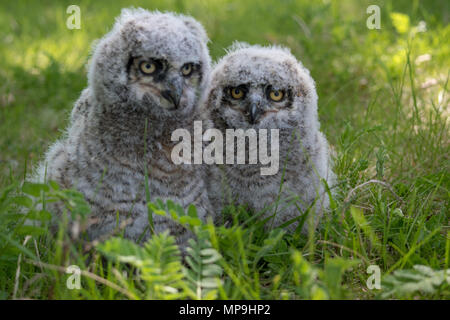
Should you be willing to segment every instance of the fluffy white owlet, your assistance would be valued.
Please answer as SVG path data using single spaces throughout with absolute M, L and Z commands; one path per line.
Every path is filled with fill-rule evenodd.
M 209 167 L 211 177 L 208 181 L 211 202 L 221 209 L 227 204 L 248 205 L 254 214 L 261 214 L 262 218 L 272 217 L 265 226 L 279 226 L 290 221 L 295 221 L 287 228 L 292 231 L 299 223 L 300 218 L 305 212 L 314 215 L 312 221 L 316 222 L 329 203 L 329 199 L 321 178 L 330 184 L 334 178 L 330 168 L 328 144 L 324 136 L 319 130 L 315 84 L 308 71 L 286 48 L 251 46 L 243 44 L 235 44 L 229 51 L 215 66 L 212 71 L 209 85 L 204 98 L 205 119 L 210 121 L 209 126 L 218 129 L 226 136 L 226 129 L 254 129 L 257 134 L 263 129 L 267 129 L 267 150 L 270 155 L 272 136 L 271 129 L 278 129 L 279 139 L 279 170 L 274 174 L 262 175 L 260 169 L 267 166 L 258 161 L 254 164 L 250 164 L 249 137 L 246 143 L 246 164 L 228 164 Z M 260 138 L 256 143 L 259 151 L 262 146 Z M 307 221 L 302 228 L 303 233 L 308 229 Z M 239 151 L 235 140 L 235 153 Z
M 90 204 L 94 221 L 88 228 L 88 235 L 93 239 L 110 234 L 117 225 L 116 216 L 119 212 L 120 221 L 127 219 L 128 224 L 124 230 L 126 238 L 135 239 L 146 238 L 150 235 L 146 202 L 145 177 L 147 171 L 150 199 L 170 199 L 186 208 L 192 203 L 196 205 L 199 217 L 204 220 L 211 211 L 205 185 L 198 169 L 192 165 L 175 165 L 171 159 L 171 150 L 175 143 L 171 141 L 171 133 L 178 128 L 190 129 L 197 114 L 199 98 L 206 85 L 207 77 L 210 71 L 210 61 L 205 30 L 197 21 L 190 17 L 168 13 L 151 12 L 141 9 L 124 9 L 110 32 L 96 44 L 89 66 L 87 89 L 83 91 L 72 112 L 71 121 L 64 137 L 51 147 L 37 172 L 37 180 L 54 180 L 64 187 L 78 189 Z M 186 229 L 162 216 L 153 216 L 154 226 L 157 233 L 168 229 L 176 238 L 178 243 L 183 246 L 190 235 Z

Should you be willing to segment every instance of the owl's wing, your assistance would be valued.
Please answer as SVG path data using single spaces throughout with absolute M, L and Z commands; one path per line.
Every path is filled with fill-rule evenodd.
M 61 182 L 58 175 L 59 169 L 65 165 L 68 156 L 67 143 L 69 138 L 73 132 L 82 130 L 85 119 L 92 105 L 92 101 L 91 90 L 88 88 L 83 90 L 80 96 L 76 102 L 70 116 L 70 120 L 69 126 L 65 131 L 61 138 L 52 144 L 46 153 L 44 158 L 37 166 L 30 175 L 28 175 L 26 180 L 37 183 L 43 183 L 49 180 L 54 180 L 58 182 Z
M 72 125 L 83 118 L 85 118 L 89 112 L 90 109 L 92 105 L 92 100 L 91 89 L 87 88 L 82 91 L 82 92 L 78 100 L 76 101 L 70 117 L 70 121 Z

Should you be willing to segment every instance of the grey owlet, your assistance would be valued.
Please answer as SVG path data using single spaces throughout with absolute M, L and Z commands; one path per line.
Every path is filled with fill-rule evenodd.
M 279 226 L 289 221 L 293 222 L 287 229 L 292 230 L 300 223 L 293 219 L 307 212 L 313 216 L 314 223 L 329 204 L 329 199 L 322 179 L 331 184 L 334 178 L 330 165 L 328 144 L 324 136 L 319 130 L 317 103 L 318 99 L 314 82 L 308 70 L 285 48 L 252 46 L 236 43 L 212 70 L 209 86 L 206 91 L 203 106 L 206 121 L 210 122 L 208 126 L 220 130 L 225 138 L 227 129 L 254 129 L 258 134 L 260 129 L 267 129 L 267 142 L 264 146 L 270 154 L 272 137 L 271 129 L 276 129 L 279 137 L 279 149 L 274 146 L 279 155 L 279 169 L 271 174 L 261 175 L 261 167 L 268 167 L 259 161 L 254 164 L 249 164 L 250 137 L 246 143 L 246 164 L 229 164 L 209 166 L 209 174 L 208 185 L 211 201 L 220 210 L 228 204 L 247 205 L 255 214 L 260 213 L 263 218 L 272 217 L 265 226 Z M 256 142 L 258 150 L 262 147 L 260 138 Z M 304 222 L 302 232 L 306 232 L 308 224 Z M 235 140 L 235 153 L 239 151 Z M 223 148 L 225 154 L 225 144 Z
M 93 222 L 88 228 L 88 235 L 93 239 L 110 234 L 117 225 L 116 214 L 122 222 L 127 218 L 129 222 L 124 231 L 125 237 L 135 240 L 148 237 L 148 216 L 146 202 L 145 175 L 148 174 L 149 194 L 152 200 L 159 198 L 164 201 L 170 199 L 186 208 L 192 203 L 197 207 L 199 218 L 205 219 L 211 211 L 206 189 L 197 166 L 187 164 L 175 165 L 171 158 L 171 150 L 175 143 L 171 141 L 171 133 L 178 128 L 190 130 L 197 115 L 199 98 L 205 87 L 210 68 L 210 58 L 207 46 L 208 39 L 204 27 L 191 17 L 169 13 L 151 12 L 141 9 L 124 9 L 110 32 L 100 39 L 94 48 L 88 71 L 88 87 L 83 91 L 72 112 L 70 124 L 64 136 L 51 147 L 36 173 L 37 180 L 54 180 L 66 188 L 77 188 L 91 205 Z M 163 216 L 153 216 L 155 232 L 169 230 L 183 247 L 190 234 L 186 229 Z

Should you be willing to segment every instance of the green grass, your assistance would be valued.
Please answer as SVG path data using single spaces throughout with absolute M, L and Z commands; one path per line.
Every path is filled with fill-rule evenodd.
M 117 237 L 96 246 L 74 237 L 63 220 L 56 236 L 49 235 L 47 223 L 50 214 L 37 208 L 42 200 L 63 199 L 72 215 L 82 217 L 89 212 L 79 194 L 52 186 L 21 185 L 23 178 L 65 127 L 71 107 L 86 84 L 86 65 L 92 41 L 102 36 L 112 25 L 121 8 L 133 5 L 130 1 L 81 1 L 82 30 L 69 30 L 65 27 L 66 9 L 72 1 L 18 1 L 0 2 L 0 298 L 69 299 L 184 298 L 234 299 L 348 299 L 363 298 L 450 299 L 449 175 L 450 141 L 448 124 L 449 108 L 448 84 L 450 48 L 449 44 L 448 5 L 445 1 L 203 1 L 139 1 L 139 6 L 150 9 L 171 10 L 190 14 L 203 23 L 211 38 L 210 51 L 216 60 L 234 40 L 263 44 L 277 43 L 288 46 L 310 71 L 318 85 L 320 122 L 334 151 L 335 170 L 339 183 L 331 210 L 322 220 L 318 230 L 306 236 L 287 234 L 277 228 L 265 234 L 260 223 L 248 223 L 248 213 L 242 208 L 231 208 L 236 221 L 228 228 L 199 223 L 193 209 L 187 214 L 172 204 L 153 203 L 149 208 L 158 214 L 170 214 L 198 234 L 187 254 L 186 263 L 181 262 L 172 238 L 162 235 L 155 237 L 143 247 Z M 68 290 L 65 266 L 78 265 L 83 271 L 80 290 Z M 381 30 L 366 29 L 366 7 L 377 3 L 381 9 Z M 381 290 L 366 288 L 369 265 L 379 265 L 383 281 Z M 23 226 L 23 210 L 43 223 L 40 227 Z M 426 32 L 418 32 L 419 21 L 426 21 Z

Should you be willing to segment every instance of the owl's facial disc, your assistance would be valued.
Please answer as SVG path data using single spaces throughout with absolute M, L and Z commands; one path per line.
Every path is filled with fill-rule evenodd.
M 182 109 L 191 104 L 192 97 L 189 93 L 191 85 L 197 85 L 198 82 L 193 81 L 194 74 L 199 73 L 200 66 L 193 63 L 186 63 L 179 67 L 175 67 L 171 65 L 166 61 L 162 59 L 146 58 L 135 58 L 130 62 L 129 73 L 129 79 L 130 85 L 136 93 L 136 97 L 143 104 L 148 103 L 159 106 L 166 110 L 175 110 Z
M 261 121 L 283 110 L 291 108 L 292 103 L 291 97 L 292 95 L 290 89 L 278 89 L 269 84 L 262 85 L 253 87 L 246 84 L 243 84 L 238 86 L 225 88 L 223 101 L 225 105 L 240 115 L 247 124 L 260 126 Z

